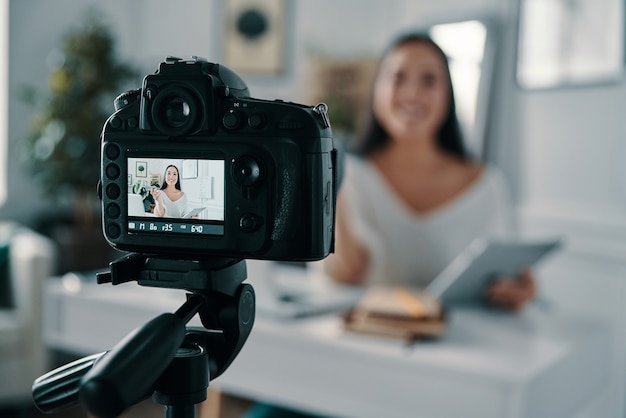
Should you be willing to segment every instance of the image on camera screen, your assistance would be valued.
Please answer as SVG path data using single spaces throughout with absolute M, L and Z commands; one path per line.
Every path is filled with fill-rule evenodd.
M 211 159 L 138 158 L 127 158 L 128 166 L 128 231 L 147 232 L 165 232 L 220 235 L 224 234 L 224 160 Z

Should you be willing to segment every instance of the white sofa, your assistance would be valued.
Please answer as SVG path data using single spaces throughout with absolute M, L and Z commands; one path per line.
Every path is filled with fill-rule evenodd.
M 30 400 L 33 379 L 46 372 L 47 364 L 46 353 L 42 341 L 42 298 L 44 281 L 54 273 L 56 258 L 56 247 L 51 240 L 27 228 L 12 224 L 0 224 L 0 234 L 4 244 L 8 243 L 8 286 L 3 286 L 9 293 L 10 305 L 0 308 L 0 405 L 18 404 Z

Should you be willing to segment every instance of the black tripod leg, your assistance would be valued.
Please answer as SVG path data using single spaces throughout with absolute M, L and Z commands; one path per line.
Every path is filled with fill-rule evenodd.
M 187 338 L 168 367 L 158 380 L 152 399 L 157 403 L 164 405 L 165 418 L 195 418 L 195 405 L 206 400 L 209 383 L 209 360 L 208 353 L 206 348 L 193 342 Z

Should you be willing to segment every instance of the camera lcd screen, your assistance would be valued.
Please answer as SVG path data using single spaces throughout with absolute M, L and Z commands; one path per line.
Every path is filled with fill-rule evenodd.
M 133 233 L 161 233 L 215 235 L 224 235 L 224 209 L 225 205 L 224 190 L 224 161 L 217 159 L 183 159 L 161 158 L 142 158 L 127 158 L 128 190 L 127 196 L 128 210 L 128 232 Z

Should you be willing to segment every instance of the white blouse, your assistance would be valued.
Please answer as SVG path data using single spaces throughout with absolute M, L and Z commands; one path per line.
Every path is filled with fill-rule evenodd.
M 187 210 L 187 197 L 184 191 L 180 198 L 175 201 L 170 200 L 170 199 L 165 192 L 161 193 L 163 205 L 165 211 L 163 216 L 166 217 L 181 218 Z
M 339 192 L 346 194 L 347 209 L 351 229 L 369 253 L 370 264 L 365 280 L 365 284 L 395 284 L 425 286 L 466 247 L 478 236 L 503 236 L 513 233 L 512 207 L 503 176 L 495 167 L 487 166 L 480 177 L 471 186 L 441 208 L 424 215 L 417 214 L 398 196 L 375 166 L 371 162 L 352 156 L 346 156 L 344 178 Z

